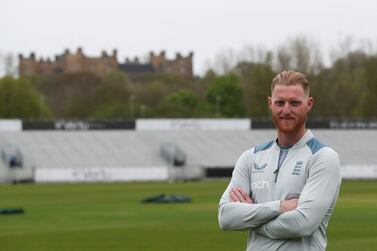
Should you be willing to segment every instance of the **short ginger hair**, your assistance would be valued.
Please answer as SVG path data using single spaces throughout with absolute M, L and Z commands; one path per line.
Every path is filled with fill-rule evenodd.
M 276 85 L 285 85 L 287 86 L 292 85 L 296 85 L 298 84 L 302 86 L 304 90 L 305 94 L 309 95 L 310 87 L 309 82 L 304 74 L 303 74 L 299 72 L 289 70 L 287 71 L 283 71 L 278 74 L 273 78 L 271 86 L 271 93 L 272 93 Z

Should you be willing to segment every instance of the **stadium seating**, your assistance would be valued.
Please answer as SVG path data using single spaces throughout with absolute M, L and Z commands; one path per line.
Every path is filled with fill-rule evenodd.
M 127 169 L 127 168 L 151 170 L 155 168 L 169 168 L 170 163 L 161 157 L 161 145 L 165 142 L 171 142 L 178 146 L 186 156 L 184 170 L 179 174 L 178 168 L 171 169 L 175 176 L 198 178 L 206 174 L 205 170 L 213 168 L 232 168 L 240 154 L 251 147 L 275 137 L 275 130 L 262 129 L 258 130 L 238 131 L 225 130 L 209 131 L 202 130 L 170 131 L 136 131 L 132 130 L 82 131 L 36 131 L 0 132 L 0 147 L 11 144 L 18 147 L 22 153 L 24 165 L 24 175 L 19 178 L 27 178 L 40 169 L 66 169 L 99 168 L 103 169 L 110 168 Z M 312 132 L 323 142 L 333 147 L 339 153 L 342 166 L 377 166 L 377 151 L 375 145 L 377 141 L 377 130 L 333 130 L 317 129 Z M 4 163 L 0 165 L 0 169 L 5 168 Z M 0 176 L 7 175 L 0 170 Z M 0 182 L 5 179 L 0 177 Z

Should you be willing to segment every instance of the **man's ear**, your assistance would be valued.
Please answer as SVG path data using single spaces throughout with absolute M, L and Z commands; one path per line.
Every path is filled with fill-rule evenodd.
M 272 98 L 270 97 L 268 97 L 268 105 L 271 110 L 272 102 Z
M 313 97 L 309 97 L 307 103 L 308 101 L 308 111 L 310 111 L 314 105 L 314 98 Z

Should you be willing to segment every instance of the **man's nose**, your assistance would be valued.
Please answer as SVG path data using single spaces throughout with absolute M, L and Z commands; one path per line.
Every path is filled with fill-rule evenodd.
M 291 111 L 290 106 L 288 102 L 287 101 L 284 105 L 282 110 L 283 114 L 289 114 Z

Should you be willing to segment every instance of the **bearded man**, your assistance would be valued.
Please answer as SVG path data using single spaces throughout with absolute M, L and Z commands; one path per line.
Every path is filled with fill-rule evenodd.
M 271 97 L 268 97 L 268 103 L 277 132 L 276 139 L 254 147 L 242 154 L 238 160 L 234 169 L 230 183 L 221 198 L 219 205 L 218 216 L 220 228 L 224 230 L 248 230 L 247 251 L 271 250 L 304 251 L 302 250 L 320 251 L 325 250 L 327 245 L 326 230 L 337 200 L 341 183 L 339 158 L 334 150 L 320 142 L 305 126 L 307 115 L 313 106 L 315 100 L 309 95 L 310 89 L 309 82 L 303 73 L 291 71 L 283 71 L 274 78 L 271 85 Z

